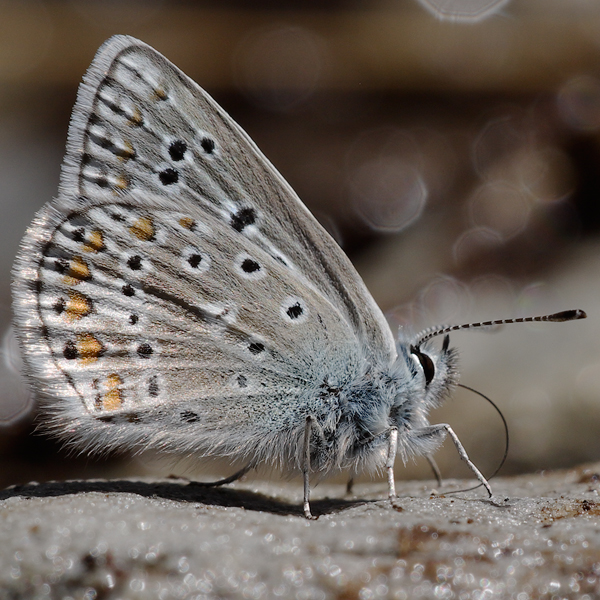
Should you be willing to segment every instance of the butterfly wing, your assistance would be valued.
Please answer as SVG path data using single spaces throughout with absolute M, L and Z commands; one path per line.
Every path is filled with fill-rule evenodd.
M 50 402 L 57 430 L 71 429 L 73 443 L 88 446 L 146 446 L 209 451 L 222 454 L 248 452 L 256 438 L 243 448 L 231 433 L 245 427 L 246 439 L 263 435 L 267 428 L 282 430 L 297 425 L 319 399 L 319 389 L 356 377 L 365 362 L 389 365 L 395 358 L 394 340 L 385 319 L 344 253 L 318 223 L 251 140 L 206 93 L 155 50 L 132 37 L 116 36 L 107 41 L 97 54 L 81 86 L 71 122 L 58 197 L 43 208 L 26 234 L 14 271 L 14 299 L 17 327 L 28 367 L 43 395 L 61 400 Z M 100 423 L 119 425 L 104 439 Z M 135 433 L 118 428 L 136 422 Z

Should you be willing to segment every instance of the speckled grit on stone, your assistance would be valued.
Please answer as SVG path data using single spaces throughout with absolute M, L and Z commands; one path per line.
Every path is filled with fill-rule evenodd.
M 0 494 L 0 598 L 118 599 L 225 598 L 369 599 L 374 598 L 518 598 L 597 598 L 600 594 L 600 499 L 598 495 L 600 464 L 569 471 L 496 480 L 494 490 L 498 495 L 495 503 L 487 500 L 477 491 L 455 495 L 434 495 L 428 483 L 414 482 L 400 486 L 401 497 L 391 503 L 380 499 L 384 485 L 357 486 L 355 498 L 341 499 L 341 486 L 323 485 L 316 488 L 315 498 L 329 496 L 332 500 L 316 500 L 312 506 L 320 519 L 308 522 L 301 515 L 299 485 L 238 483 L 228 488 L 210 489 L 175 481 L 84 481 L 23 486 L 6 490 Z M 448 482 L 442 491 L 455 488 L 456 483 Z

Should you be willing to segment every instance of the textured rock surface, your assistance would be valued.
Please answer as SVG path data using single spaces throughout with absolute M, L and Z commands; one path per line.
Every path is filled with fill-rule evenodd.
M 448 481 L 438 496 L 426 482 L 400 484 L 400 497 L 391 504 L 381 498 L 383 485 L 358 485 L 355 497 L 340 500 L 341 486 L 321 485 L 315 489 L 314 512 L 320 516 L 315 522 L 301 517 L 299 484 L 239 483 L 227 488 L 202 488 L 177 480 L 155 481 L 83 481 L 26 485 L 3 491 L 0 497 L 0 598 L 168 599 L 173 598 L 337 598 L 366 600 L 372 598 L 597 598 L 600 592 L 600 463 L 567 471 L 495 480 L 496 503 L 483 499 L 480 490 L 454 495 L 446 493 L 458 485 Z

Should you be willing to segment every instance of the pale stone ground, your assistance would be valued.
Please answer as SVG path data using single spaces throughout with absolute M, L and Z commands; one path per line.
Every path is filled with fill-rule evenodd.
M 0 493 L 0 599 L 35 598 L 85 599 L 258 598 L 336 599 L 407 598 L 475 599 L 492 598 L 569 598 L 600 598 L 600 463 L 569 470 L 494 480 L 497 503 L 484 498 L 480 490 L 456 495 L 432 493 L 431 482 L 410 482 L 399 486 L 400 497 L 391 504 L 383 498 L 384 484 L 358 485 L 354 497 L 344 499 L 342 485 L 320 485 L 314 490 L 316 521 L 308 521 L 301 516 L 301 487 L 298 482 L 239 482 L 229 487 L 214 489 L 189 486 L 182 480 L 79 481 L 25 485 L 6 490 Z M 466 484 L 446 481 L 443 493 Z

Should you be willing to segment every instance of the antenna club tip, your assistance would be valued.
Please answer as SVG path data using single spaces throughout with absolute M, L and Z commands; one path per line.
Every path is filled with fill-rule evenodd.
M 583 319 L 587 318 L 587 314 L 583 310 L 579 309 L 573 309 L 549 315 L 548 320 L 555 322 L 562 322 Z

